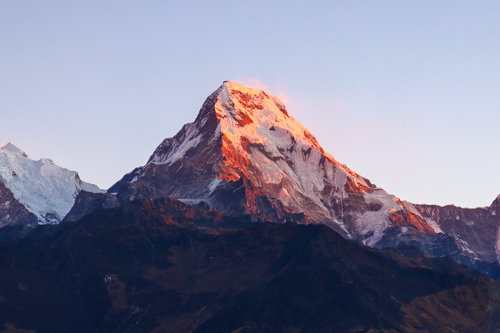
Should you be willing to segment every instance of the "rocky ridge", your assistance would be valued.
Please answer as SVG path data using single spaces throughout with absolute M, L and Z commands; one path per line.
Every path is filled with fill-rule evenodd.
M 169 197 L 194 205 L 205 205 L 231 216 L 248 215 L 254 220 L 279 222 L 316 223 L 325 224 L 344 236 L 374 247 L 398 249 L 413 246 L 429 256 L 450 256 L 470 266 L 498 262 L 500 254 L 500 212 L 497 198 L 490 207 L 471 209 L 449 206 L 416 205 L 403 201 L 372 184 L 369 180 L 354 172 L 325 151 L 310 132 L 288 113 L 285 106 L 278 98 L 260 90 L 252 89 L 230 81 L 226 81 L 207 98 L 194 122 L 185 125 L 174 137 L 165 139 L 155 150 L 145 165 L 136 168 L 111 187 L 106 194 L 80 191 L 71 210 L 65 217 L 64 221 L 74 221 L 98 209 L 117 207 L 135 199 Z

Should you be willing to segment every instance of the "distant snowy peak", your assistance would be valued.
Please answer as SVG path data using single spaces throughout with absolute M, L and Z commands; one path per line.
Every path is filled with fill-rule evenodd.
M 0 148 L 0 150 L 6 151 L 12 153 L 20 154 L 25 157 L 28 157 L 28 155 L 23 151 L 19 148 L 10 142 L 4 146 Z
M 78 173 L 58 166 L 50 159 L 43 158 L 37 161 L 30 159 L 21 149 L 10 143 L 0 149 L 0 180 L 4 185 L 13 195 L 17 201 L 38 218 L 38 222 L 43 224 L 60 222 L 69 211 L 73 205 L 77 194 L 82 190 L 93 192 L 105 192 L 94 185 L 81 181 Z

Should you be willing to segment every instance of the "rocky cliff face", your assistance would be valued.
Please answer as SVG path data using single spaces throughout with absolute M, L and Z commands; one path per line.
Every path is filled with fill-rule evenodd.
M 0 180 L 0 228 L 9 225 L 36 225 L 38 221 L 37 217 L 32 213 L 25 208 L 14 196 L 12 192 L 6 187 L 2 180 Z
M 272 221 L 294 221 L 302 223 L 323 223 L 349 238 L 361 239 L 367 244 L 372 245 L 382 238 L 385 229 L 392 226 L 403 226 L 419 232 L 434 233 L 434 229 L 417 213 L 411 211 L 396 197 L 375 186 L 324 151 L 313 135 L 288 113 L 284 105 L 278 98 L 263 91 L 251 89 L 227 80 L 223 85 L 207 98 L 194 122 L 186 125 L 172 138 L 165 139 L 157 148 L 145 166 L 137 168 L 112 187 L 108 192 L 115 193 L 121 203 L 147 196 L 158 197 L 162 196 L 177 198 L 189 203 L 204 201 L 223 213 L 236 215 L 247 214 L 257 219 Z
M 472 209 L 456 207 L 451 205 L 442 207 L 433 205 L 415 205 L 420 215 L 429 220 L 435 221 L 443 232 L 452 236 L 456 241 L 463 254 L 472 259 L 476 259 L 489 262 L 498 261 L 500 257 L 500 195 L 494 201 L 490 207 L 478 208 Z

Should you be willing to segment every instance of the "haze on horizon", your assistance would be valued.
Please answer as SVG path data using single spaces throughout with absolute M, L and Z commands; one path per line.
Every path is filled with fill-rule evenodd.
M 176 134 L 184 124 L 194 120 L 205 98 L 226 80 L 232 80 L 280 96 L 291 114 L 312 132 L 326 151 L 353 170 L 389 192 L 409 202 L 473 207 L 490 205 L 500 191 L 500 154 L 497 147 L 500 140 L 500 95 L 497 90 L 500 79 L 500 2 L 377 1 L 362 3 L 339 1 L 311 1 L 239 2 L 164 1 L 108 3 L 93 1 L 74 3 L 53 1 L 33 2 L 20 0 L 0 3 L 0 147 L 11 141 L 34 159 L 46 157 L 63 167 L 78 171 L 83 180 L 107 188 L 136 166 L 143 165 L 161 140 Z

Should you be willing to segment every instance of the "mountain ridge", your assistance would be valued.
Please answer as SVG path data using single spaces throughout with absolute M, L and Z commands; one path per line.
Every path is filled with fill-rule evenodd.
M 349 169 L 324 150 L 313 135 L 290 114 L 279 98 L 257 89 L 252 89 L 231 81 L 226 81 L 206 99 L 194 121 L 184 125 L 177 134 L 162 141 L 154 151 L 144 166 L 140 166 L 125 175 L 104 194 L 79 191 L 71 209 L 64 217 L 64 221 L 74 221 L 100 208 L 112 208 L 140 198 L 172 197 L 193 205 L 206 205 L 224 214 L 234 216 L 247 215 L 254 220 L 279 222 L 318 223 L 325 224 L 345 237 L 373 247 L 403 247 L 413 244 L 429 255 L 448 255 L 472 267 L 476 261 L 496 262 L 500 255 L 500 194 L 490 207 L 470 209 L 451 206 L 419 205 L 404 201 L 374 185 L 366 178 Z
M 493 205 L 484 209 L 490 212 L 489 218 L 478 218 L 475 230 L 469 235 L 462 226 L 457 226 L 437 217 L 440 213 L 426 214 L 424 206 L 404 201 L 378 187 L 326 153 L 312 134 L 289 114 L 284 105 L 278 98 L 260 90 L 252 89 L 230 81 L 226 81 L 204 101 L 195 121 L 187 124 L 173 137 L 164 139 L 154 151 L 144 166 L 137 167 L 110 188 L 107 193 L 115 195 L 119 205 L 141 197 L 173 197 L 191 204 L 205 202 L 225 214 L 236 215 L 247 214 L 254 219 L 279 222 L 324 223 L 347 238 L 355 239 L 374 247 L 399 247 L 418 243 L 421 249 L 430 248 L 440 249 L 426 252 L 452 255 L 455 259 L 472 266 L 476 260 L 490 262 L 498 260 L 500 248 L 497 244 L 500 238 L 500 207 Z M 469 214 L 466 208 L 454 207 L 455 214 Z M 459 245 L 452 245 L 446 235 L 450 236 Z M 84 215 L 74 214 L 70 219 L 74 220 Z

